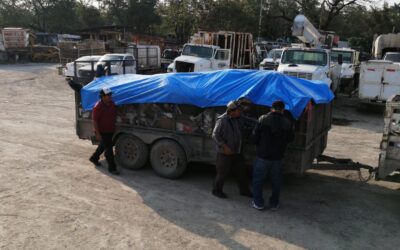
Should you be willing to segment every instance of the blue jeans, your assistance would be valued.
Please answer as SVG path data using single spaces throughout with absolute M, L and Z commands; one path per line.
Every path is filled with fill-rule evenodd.
M 279 205 L 279 198 L 281 187 L 283 168 L 282 160 L 270 161 L 272 160 L 265 160 L 261 158 L 256 157 L 254 165 L 253 174 L 253 195 L 254 203 L 258 206 L 264 206 L 263 192 L 264 180 L 269 171 L 272 189 L 272 193 L 269 200 L 269 205 L 273 207 Z

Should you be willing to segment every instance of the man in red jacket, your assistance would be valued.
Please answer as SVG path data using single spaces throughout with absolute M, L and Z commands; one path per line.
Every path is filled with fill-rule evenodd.
M 97 102 L 92 112 L 92 117 L 94 130 L 96 137 L 96 139 L 100 142 L 96 150 L 90 158 L 89 160 L 96 166 L 101 166 L 99 159 L 100 155 L 104 152 L 108 165 L 108 170 L 111 174 L 120 175 L 116 167 L 113 151 L 113 143 L 112 141 L 115 130 L 116 116 L 116 107 L 112 99 L 112 94 L 111 90 L 107 88 L 103 88 L 100 92 L 100 96 L 101 100 Z

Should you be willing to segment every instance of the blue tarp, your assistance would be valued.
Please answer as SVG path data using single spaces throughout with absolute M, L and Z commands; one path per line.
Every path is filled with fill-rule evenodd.
M 321 82 L 311 81 L 286 76 L 278 72 L 257 70 L 235 70 L 231 69 L 211 72 L 175 73 L 148 75 L 140 75 L 132 74 L 111 76 L 99 78 L 84 86 L 81 91 L 82 103 L 84 110 L 91 110 L 99 99 L 99 91 L 105 87 L 110 88 L 113 93 L 113 99 L 116 105 L 139 103 L 163 103 L 188 104 L 203 107 L 225 106 L 230 101 L 244 97 L 259 105 L 270 106 L 276 100 L 282 100 L 286 105 L 286 109 L 290 111 L 296 119 L 300 116 L 308 102 L 312 100 L 318 104 L 331 102 L 334 97 L 328 86 Z

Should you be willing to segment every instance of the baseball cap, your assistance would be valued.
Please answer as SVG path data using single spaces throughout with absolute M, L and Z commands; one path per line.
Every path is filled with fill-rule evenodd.
M 272 108 L 276 110 L 284 110 L 285 108 L 285 103 L 283 101 L 279 100 L 275 101 L 272 103 Z
M 106 88 L 104 88 L 100 91 L 100 95 L 111 95 L 112 93 L 112 91 L 108 88 L 104 87 Z
M 238 101 L 230 101 L 226 106 L 228 110 L 231 110 L 242 109 L 242 106 L 240 105 Z

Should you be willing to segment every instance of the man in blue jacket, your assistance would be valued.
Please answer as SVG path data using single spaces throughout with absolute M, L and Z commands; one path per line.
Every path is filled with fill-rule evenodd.
M 257 147 L 256 152 L 256 157 L 253 172 L 253 198 L 251 205 L 254 209 L 262 210 L 265 208 L 264 204 L 263 193 L 264 179 L 269 171 L 270 174 L 272 189 L 272 194 L 269 199 L 269 205 L 271 210 L 277 210 L 279 207 L 279 199 L 281 187 L 283 168 L 283 164 L 282 163 L 287 144 L 292 141 L 294 136 L 291 123 L 283 114 L 285 105 L 282 101 L 275 101 L 272 105 L 271 112 L 260 117 L 253 131 L 253 140 Z

